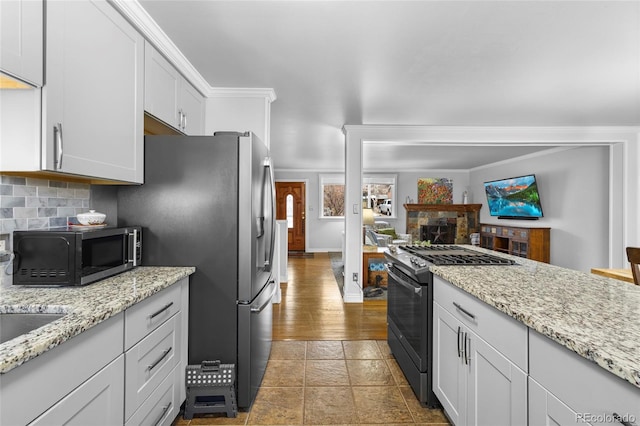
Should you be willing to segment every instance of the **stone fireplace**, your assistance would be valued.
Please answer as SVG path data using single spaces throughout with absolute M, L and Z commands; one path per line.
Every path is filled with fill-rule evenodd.
M 479 232 L 479 212 L 482 204 L 405 204 L 406 215 L 406 233 L 411 234 L 413 241 L 424 241 L 429 240 L 433 243 L 446 244 L 470 244 L 469 233 Z

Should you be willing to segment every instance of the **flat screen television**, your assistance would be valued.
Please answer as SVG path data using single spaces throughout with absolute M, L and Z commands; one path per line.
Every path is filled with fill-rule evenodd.
M 484 184 L 490 215 L 503 219 L 537 219 L 543 216 L 537 184 L 534 174 L 486 182 Z

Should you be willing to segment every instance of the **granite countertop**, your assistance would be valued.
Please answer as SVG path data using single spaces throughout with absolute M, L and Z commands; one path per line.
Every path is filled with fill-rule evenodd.
M 49 350 L 169 286 L 195 272 L 195 267 L 160 267 L 142 266 L 127 272 L 81 287 L 55 287 L 45 288 L 41 287 L 13 286 L 10 279 L 4 279 L 0 287 L 0 313 L 65 313 L 64 317 L 37 329 L 8 341 L 0 345 L 0 374 L 5 373 Z
M 627 282 L 510 256 L 504 255 L 515 260 L 520 265 L 508 266 L 431 266 L 430 271 L 456 286 L 576 353 L 640 388 L 640 287 Z

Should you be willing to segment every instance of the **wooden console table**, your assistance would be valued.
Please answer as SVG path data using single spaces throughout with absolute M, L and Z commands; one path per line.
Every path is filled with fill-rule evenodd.
M 376 247 L 376 250 L 365 250 L 363 247 L 363 259 L 362 280 L 362 284 L 363 288 L 368 285 L 369 277 L 369 259 L 380 258 L 384 259 L 384 253 L 389 249 L 385 247 Z
M 537 261 L 550 263 L 550 228 L 544 228 L 522 227 L 488 224 L 480 224 L 481 247 Z

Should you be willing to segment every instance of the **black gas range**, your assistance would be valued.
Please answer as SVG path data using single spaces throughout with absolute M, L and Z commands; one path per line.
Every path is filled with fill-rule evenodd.
M 388 341 L 391 351 L 420 402 L 427 407 L 437 407 L 439 403 L 432 390 L 433 332 L 432 326 L 433 298 L 433 273 L 429 271 L 429 267 L 435 265 L 513 265 L 514 261 L 472 249 L 454 245 L 406 245 L 384 254 L 388 263 L 388 291 L 387 295 Z
M 516 263 L 513 260 L 455 245 L 408 245 L 399 247 L 393 252 L 385 253 L 386 258 L 394 265 L 398 267 L 411 276 L 419 282 L 429 283 L 429 266 L 434 265 L 440 266 L 447 265 L 511 265 Z

